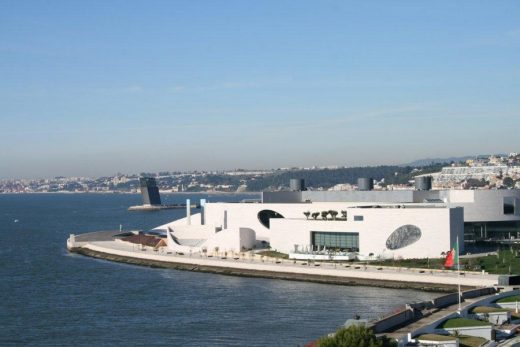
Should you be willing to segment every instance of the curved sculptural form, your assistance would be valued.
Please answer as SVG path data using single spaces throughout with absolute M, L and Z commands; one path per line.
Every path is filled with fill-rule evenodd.
M 421 237 L 421 230 L 417 226 L 411 225 L 403 225 L 396 229 L 388 238 L 386 242 L 386 247 L 391 250 L 399 249 L 410 245 L 418 241 Z

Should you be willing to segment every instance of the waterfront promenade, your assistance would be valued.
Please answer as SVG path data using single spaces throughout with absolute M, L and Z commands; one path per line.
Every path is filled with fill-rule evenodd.
M 67 241 L 68 247 L 71 251 L 104 259 L 148 266 L 167 267 L 185 270 L 221 273 L 230 275 L 263 277 L 310 281 L 325 283 L 360 285 L 374 285 L 395 288 L 413 288 L 436 291 L 452 291 L 460 281 L 461 286 L 468 288 L 473 287 L 487 287 L 496 285 L 499 276 L 473 272 L 465 272 L 463 276 L 457 276 L 456 272 L 448 271 L 373 266 L 357 263 L 311 263 L 303 261 L 284 260 L 275 258 L 263 257 L 252 252 L 223 256 L 214 256 L 210 253 L 204 255 L 199 253 L 187 254 L 176 254 L 168 252 L 164 249 L 156 250 L 152 248 L 115 240 L 113 236 L 119 232 L 100 232 L 77 235 Z

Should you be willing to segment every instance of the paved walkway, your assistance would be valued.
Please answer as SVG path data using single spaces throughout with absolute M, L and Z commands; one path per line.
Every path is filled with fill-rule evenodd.
M 511 339 L 505 341 L 498 344 L 499 347 L 511 347 L 520 346 L 520 336 L 518 336 Z
M 120 231 L 104 231 L 75 236 L 75 247 L 83 247 L 99 252 L 140 259 L 214 267 L 260 271 L 269 271 L 281 273 L 306 274 L 310 275 L 382 281 L 404 282 L 444 286 L 455 286 L 459 282 L 456 272 L 433 271 L 395 267 L 384 267 L 372 266 L 356 263 L 343 264 L 331 263 L 311 263 L 304 261 L 283 260 L 265 257 L 247 251 L 244 256 L 228 252 L 224 260 L 223 252 L 210 258 L 211 252 L 206 256 L 197 253 L 181 255 L 169 252 L 162 248 L 158 251 L 151 248 L 120 241 L 114 241 L 113 236 Z M 474 287 L 494 286 L 497 282 L 497 275 L 467 272 L 460 279 L 461 286 Z
M 112 230 L 108 231 L 102 231 L 92 232 L 81 234 L 75 235 L 75 241 L 78 242 L 83 242 L 104 241 L 112 241 L 114 240 L 114 236 L 118 234 L 121 234 L 123 232 L 116 230 Z
M 389 333 L 385 333 L 387 337 L 398 339 L 407 335 L 407 334 L 429 325 L 446 317 L 458 311 L 458 303 L 435 311 L 431 314 L 420 319 L 406 326 Z M 491 295 L 468 299 L 461 303 L 461 307 L 462 311 L 463 309 L 477 301 L 481 301 L 489 297 L 495 296 L 495 294 L 491 294 Z

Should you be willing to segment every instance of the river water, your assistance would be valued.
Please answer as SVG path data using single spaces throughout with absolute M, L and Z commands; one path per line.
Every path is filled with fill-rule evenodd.
M 124 229 L 148 229 L 180 217 L 185 213 L 181 210 L 167 210 L 156 212 L 128 212 L 126 207 L 140 203 L 140 195 L 120 194 L 36 194 L 8 195 L 0 195 L 0 345 L 61 346 L 91 346 L 100 345 L 125 346 L 298 346 L 334 330 L 347 319 L 359 314 L 363 318 L 377 318 L 405 303 L 430 299 L 437 295 L 411 290 L 398 290 L 364 287 L 351 287 L 266 279 L 246 278 L 164 269 L 155 269 L 109 262 L 68 253 L 65 244 L 69 234 L 99 230 L 118 229 L 121 223 Z M 238 201 L 252 196 L 195 194 L 190 195 L 163 195 L 163 203 L 180 203 L 191 197 L 192 203 L 204 197 L 211 201 Z

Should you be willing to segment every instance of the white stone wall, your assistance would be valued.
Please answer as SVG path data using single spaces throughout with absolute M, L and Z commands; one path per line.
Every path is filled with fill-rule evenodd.
M 503 212 L 504 197 L 511 197 L 520 201 L 520 190 L 501 189 L 503 190 L 468 190 L 464 191 L 452 190 L 443 191 L 442 193 L 447 199 L 447 203 L 451 206 L 459 206 L 464 207 L 465 221 L 470 222 L 503 221 L 518 221 L 520 218 L 520 206 L 517 205 L 515 214 L 506 215 Z
M 450 245 L 450 228 L 452 224 L 461 226 L 457 229 L 464 229 L 461 213 L 452 216 L 449 208 L 429 208 L 415 209 L 411 208 L 399 209 L 347 209 L 349 216 L 358 215 L 363 216 L 363 221 L 354 221 L 352 217 L 345 221 L 332 221 L 296 219 L 277 219 L 271 220 L 271 232 L 270 243 L 272 248 L 284 252 L 294 251 L 294 245 L 311 245 L 311 231 L 350 232 L 359 232 L 359 243 L 360 253 L 366 255 L 370 253 L 387 258 L 397 257 L 412 258 L 440 257 L 441 253 L 449 250 L 454 245 Z M 386 241 L 390 234 L 399 227 L 407 224 L 411 224 L 421 228 L 421 238 L 413 244 L 397 250 L 390 250 L 386 248 Z M 451 217 L 458 218 L 458 222 L 452 222 Z
M 248 228 L 254 232 L 256 239 L 269 241 L 272 248 L 287 253 L 294 250 L 294 245 L 307 246 L 311 244 L 311 231 L 354 232 L 359 233 L 360 254 L 367 255 L 371 253 L 388 258 L 396 257 L 411 258 L 440 257 L 441 253 L 449 250 L 455 246 L 456 236 L 459 235 L 461 252 L 463 247 L 463 212 L 461 208 L 452 209 L 444 207 L 417 207 L 418 204 L 403 205 L 405 208 L 358 208 L 353 206 L 374 205 L 365 203 L 323 202 L 325 203 L 295 203 L 291 204 L 277 203 L 270 204 L 248 203 L 207 203 L 205 207 L 205 226 L 201 227 L 194 224 L 201 220 L 199 215 L 192 216 L 192 225 L 187 227 L 185 219 L 167 224 L 182 231 L 183 237 L 190 238 L 189 233 L 190 227 L 194 230 L 194 236 L 202 231 L 217 228 L 238 232 L 241 228 Z M 387 237 L 398 228 L 410 224 L 421 229 L 421 238 L 413 244 L 397 250 L 390 250 L 386 248 Z M 347 211 L 348 220 L 322 220 L 320 215 L 317 220 L 303 216 L 303 211 L 318 212 L 336 210 L 340 218 L 342 209 Z M 267 209 L 280 213 L 284 218 L 270 220 L 270 230 L 262 225 L 258 218 L 258 212 Z M 355 221 L 354 216 L 362 216 L 363 221 Z M 237 247 L 234 243 L 226 248 Z M 385 206 L 390 204 L 379 204 Z
M 498 303 L 497 301 L 496 305 L 501 308 L 512 309 L 516 310 L 518 308 L 520 312 L 520 302 L 514 302 Z
M 202 214 L 199 213 L 191 215 L 190 220 L 190 224 L 188 224 L 188 218 L 186 217 L 178 219 L 166 224 L 155 227 L 154 230 L 165 230 L 168 228 L 166 227 L 171 227 L 179 225 L 201 225 L 201 215 Z
M 251 249 L 255 242 L 255 233 L 252 229 L 246 228 L 240 228 L 236 229 L 226 229 L 221 231 L 217 233 L 212 237 L 207 240 L 201 247 L 205 247 L 210 254 L 217 246 L 220 251 L 239 252 L 243 249 Z
M 205 209 L 206 216 L 205 217 L 206 224 L 210 224 L 219 227 L 224 227 L 224 214 L 227 213 L 227 228 L 247 227 L 253 229 L 256 233 L 257 239 L 264 240 L 269 240 L 271 234 L 270 230 L 263 226 L 259 221 L 257 216 L 259 211 L 269 209 L 277 212 L 283 215 L 287 219 L 294 218 L 305 219 L 303 212 L 307 211 L 314 212 L 319 212 L 327 210 L 335 210 L 339 212 L 353 205 L 352 203 L 326 203 L 293 203 L 289 204 L 279 203 L 268 204 L 250 203 L 207 203 Z
M 459 347 L 459 343 L 458 339 L 454 337 L 452 341 L 439 341 L 433 340 L 419 339 L 415 339 L 419 344 L 420 342 L 419 346 L 426 346 L 447 347 Z
M 207 239 L 213 237 L 216 233 L 215 228 L 211 226 L 199 225 L 173 225 L 168 227 L 174 232 L 175 237 L 182 239 Z
M 223 226 L 224 211 L 227 211 L 227 220 L 228 228 L 247 227 L 255 230 L 257 238 L 269 240 L 272 248 L 285 252 L 294 251 L 294 245 L 311 245 L 311 231 L 335 231 L 358 232 L 360 236 L 360 250 L 362 254 L 371 254 L 409 258 L 439 257 L 441 253 L 454 247 L 457 234 L 463 241 L 463 217 L 461 209 L 435 208 L 369 208 L 365 209 L 357 208 L 352 208 L 353 203 L 271 204 L 233 204 L 218 203 L 206 205 L 206 221 L 216 226 Z M 399 227 L 410 223 L 420 228 L 422 235 L 420 240 L 413 244 L 398 250 L 386 250 L 386 241 L 389 235 Z M 324 210 L 347 210 L 348 221 L 339 221 L 306 219 L 302 213 L 306 211 L 317 212 Z M 257 214 L 264 209 L 270 209 L 283 215 L 285 219 L 271 219 L 271 228 L 267 229 L 258 221 Z M 363 221 L 354 221 L 354 215 L 363 216 Z M 460 242 L 462 248 L 463 242 Z
M 511 312 L 492 312 L 488 313 L 478 313 L 470 315 L 468 315 L 468 318 L 472 318 L 482 320 L 486 320 L 491 323 L 497 325 L 501 325 L 510 320 L 511 316 Z

